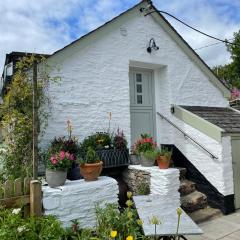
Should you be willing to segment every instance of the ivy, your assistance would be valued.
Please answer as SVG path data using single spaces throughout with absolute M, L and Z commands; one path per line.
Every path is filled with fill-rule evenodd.
M 32 109 L 33 107 L 33 101 L 32 68 L 34 63 L 38 62 L 38 82 L 37 86 L 38 102 L 37 101 L 39 119 L 38 128 L 38 134 L 42 135 L 47 125 L 47 120 L 50 114 L 48 105 L 50 104 L 50 99 L 47 93 L 50 81 L 56 81 L 59 77 L 50 78 L 48 74 L 51 68 L 47 64 L 45 57 L 40 58 L 32 55 L 29 57 L 24 57 L 17 63 L 16 68 L 17 70 L 13 77 L 7 93 L 3 99 L 3 103 L 1 108 L 3 116 L 2 119 L 2 123 L 5 133 L 4 143 L 7 148 L 6 156 L 3 161 L 3 171 L 6 178 L 12 178 L 23 177 L 32 175 L 32 139 L 33 117 Z

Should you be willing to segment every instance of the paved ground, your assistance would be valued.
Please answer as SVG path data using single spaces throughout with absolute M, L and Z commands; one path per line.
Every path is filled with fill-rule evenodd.
M 188 240 L 236 240 L 240 240 L 240 211 L 230 215 L 221 217 L 216 219 L 199 225 L 199 226 L 204 232 L 204 234 L 200 236 L 186 236 Z

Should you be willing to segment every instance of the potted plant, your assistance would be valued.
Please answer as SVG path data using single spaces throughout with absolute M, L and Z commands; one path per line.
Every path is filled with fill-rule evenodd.
M 92 147 L 88 147 L 88 149 L 84 158 L 80 159 L 80 173 L 86 181 L 93 181 L 97 180 L 100 174 L 101 174 L 103 162 L 101 161 L 96 153 L 96 152 Z
M 82 158 L 85 156 L 88 149 L 90 147 L 94 149 L 99 157 L 99 158 L 103 163 L 103 167 L 106 168 L 124 166 L 129 165 L 129 152 L 127 146 L 127 142 L 123 133 L 123 132 L 118 129 L 116 133 L 109 134 L 108 132 L 98 132 L 85 138 L 83 142 L 80 145 L 80 155 Z
M 59 153 L 51 155 L 47 162 L 46 176 L 46 180 L 49 186 L 52 187 L 56 187 L 64 185 L 67 175 L 67 171 L 70 167 L 74 159 L 73 155 L 69 153 L 64 151 L 60 151 Z
M 137 140 L 133 147 L 133 151 L 137 153 L 140 159 L 140 164 L 147 167 L 152 166 L 155 164 L 156 156 L 157 158 L 156 149 L 156 142 L 154 142 L 152 137 L 150 135 L 146 134 L 142 134 L 141 137 L 141 139 Z
M 162 148 L 159 152 L 158 150 L 157 162 L 160 169 L 165 169 L 169 168 L 171 158 L 172 154 L 172 150 L 168 150 L 167 148 Z

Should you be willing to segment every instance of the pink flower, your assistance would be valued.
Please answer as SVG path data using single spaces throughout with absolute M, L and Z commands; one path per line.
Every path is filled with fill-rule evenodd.
M 57 159 L 53 159 L 52 164 L 55 165 L 58 163 Z
M 69 159 L 70 157 L 70 153 L 68 152 L 67 151 L 65 155 L 67 156 L 65 157 Z
M 75 158 L 74 154 L 70 154 L 69 159 L 73 161 L 75 160 Z
M 58 162 L 55 155 L 53 155 L 50 159 L 52 164 L 55 165 L 58 163 Z
M 61 160 L 64 160 L 65 156 L 65 152 L 64 151 L 60 151 L 59 155 Z

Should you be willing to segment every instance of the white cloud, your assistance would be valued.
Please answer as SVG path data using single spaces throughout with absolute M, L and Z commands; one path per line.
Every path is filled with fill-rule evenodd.
M 215 36 L 221 39 L 229 39 L 233 37 L 233 32 L 237 32 L 240 28 L 240 21 L 236 24 L 236 19 L 230 18 L 227 11 L 223 15 L 222 9 L 231 6 L 231 7 L 238 6 L 238 9 L 240 9 L 240 1 L 217 0 L 213 1 L 201 0 L 203 1 L 194 0 L 188 1 L 190 0 L 172 0 L 171 2 L 167 1 L 159 1 L 157 5 L 159 9 L 164 10 L 176 16 L 190 25 L 210 35 Z M 211 39 L 193 31 L 190 29 L 177 22 L 171 18 L 164 15 L 168 20 L 190 45 L 193 49 L 202 47 L 218 41 Z M 218 44 L 213 46 L 196 51 L 207 63 L 208 65 L 213 66 L 221 64 L 227 64 L 230 60 L 230 56 L 226 49 L 225 44 Z
M 109 20 L 128 8 L 139 2 L 139 0 L 61 0 L 43 0 L 39 1 L 19 0 L 2 0 L 0 3 L 0 73 L 2 68 L 6 53 L 13 51 L 23 51 L 32 52 L 51 53 L 66 45 L 88 31 L 92 30 L 105 22 Z M 154 2 L 159 9 L 165 10 L 177 16 L 192 25 L 215 36 L 222 38 L 231 38 L 233 32 L 240 28 L 239 23 L 237 23 L 230 18 L 227 10 L 229 6 L 237 8 L 240 4 L 238 0 L 233 0 L 230 2 L 227 0 L 213 0 L 219 4 L 219 8 L 215 8 L 206 0 L 199 1 L 197 0 L 160 0 L 162 1 L 155 0 Z M 223 64 L 229 61 L 229 56 L 222 44 L 207 48 L 198 51 L 201 57 L 211 66 L 219 64 Z M 188 29 L 169 18 L 168 19 L 172 24 L 190 44 L 193 48 L 197 48 L 206 45 L 215 41 L 198 34 Z

